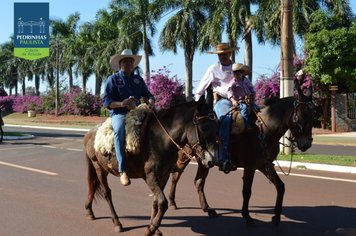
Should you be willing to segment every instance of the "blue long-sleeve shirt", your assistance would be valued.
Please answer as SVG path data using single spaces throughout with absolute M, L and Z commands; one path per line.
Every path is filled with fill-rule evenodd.
M 141 97 L 148 99 L 155 99 L 151 93 L 148 89 L 142 77 L 133 73 L 128 77 L 121 71 L 117 71 L 116 73 L 108 77 L 105 85 L 105 89 L 103 99 L 103 103 L 105 107 L 109 108 L 110 103 L 116 101 L 120 102 L 132 96 L 139 101 Z M 110 109 L 110 115 L 117 114 L 124 114 L 128 112 L 128 109 L 125 107 Z

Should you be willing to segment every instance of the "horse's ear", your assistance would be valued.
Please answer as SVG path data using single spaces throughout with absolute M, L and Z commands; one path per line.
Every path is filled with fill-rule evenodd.
M 213 95 L 213 91 L 211 85 L 206 89 L 206 103 L 211 107 L 213 107 L 213 102 L 214 100 Z
M 303 86 L 304 80 L 302 76 L 298 76 L 295 80 L 294 78 L 294 85 L 298 93 L 298 96 L 300 100 L 304 101 L 308 101 L 312 100 L 313 90 L 312 85 L 308 87 L 303 88 Z
M 305 100 L 306 98 L 304 94 L 302 89 L 303 81 L 301 80 L 304 80 L 300 77 L 299 77 L 295 79 L 294 80 L 294 88 L 296 88 L 298 93 L 298 96 L 300 100 Z
M 198 101 L 198 104 L 199 106 L 206 103 L 205 96 L 204 95 L 200 97 Z

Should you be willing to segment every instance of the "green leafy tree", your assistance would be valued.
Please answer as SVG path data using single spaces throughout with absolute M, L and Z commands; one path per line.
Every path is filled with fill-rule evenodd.
M 355 19 L 350 28 L 344 27 L 340 28 L 338 22 L 331 16 L 328 17 L 324 12 L 317 12 L 315 16 L 315 22 L 311 25 L 311 29 L 316 29 L 307 35 L 305 45 L 305 49 L 307 53 L 306 65 L 306 69 L 313 78 L 327 89 L 327 86 L 334 84 L 339 86 L 339 91 L 344 92 L 356 92 L 356 21 Z
M 318 10 L 322 10 L 332 14 L 338 19 L 345 24 L 350 23 L 350 17 L 352 14 L 348 0 L 293 0 L 293 30 L 295 34 L 304 39 L 305 34 L 309 31 L 309 27 L 311 23 L 311 17 L 314 12 Z M 260 0 L 258 4 L 258 8 L 253 23 L 257 38 L 259 43 L 263 43 L 267 41 L 275 45 L 280 45 L 281 13 L 281 8 L 280 1 Z

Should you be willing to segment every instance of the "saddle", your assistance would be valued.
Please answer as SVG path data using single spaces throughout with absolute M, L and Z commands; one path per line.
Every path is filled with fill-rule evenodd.
M 136 155 L 140 154 L 141 148 L 141 143 L 143 139 L 145 127 L 147 126 L 149 114 L 151 114 L 151 110 L 146 107 L 148 106 L 138 106 L 137 108 L 130 111 L 127 115 L 125 121 L 125 152 L 128 154 Z M 101 153 L 102 155 L 110 157 L 115 154 L 114 147 L 114 133 L 112 125 L 112 121 L 109 116 L 102 124 L 97 127 L 97 132 L 95 136 L 94 147 L 95 151 Z
M 232 110 L 232 127 L 231 132 L 235 134 L 240 134 L 244 132 L 245 131 L 245 127 L 244 120 L 240 113 L 239 109 L 236 108 Z

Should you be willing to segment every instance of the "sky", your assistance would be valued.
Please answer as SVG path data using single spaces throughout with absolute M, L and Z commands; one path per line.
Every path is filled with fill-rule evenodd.
M 100 9 L 108 7 L 110 0 L 23 0 L 19 1 L 7 0 L 0 0 L 0 44 L 9 41 L 10 34 L 13 34 L 14 10 L 14 2 L 49 2 L 50 10 L 50 18 L 58 18 L 64 20 L 71 14 L 77 11 L 80 13 L 80 23 L 95 20 L 96 13 Z M 170 76 L 177 75 L 178 79 L 184 82 L 185 70 L 183 50 L 179 49 L 177 54 L 166 52 L 161 52 L 158 45 L 158 38 L 160 30 L 169 17 L 167 16 L 162 18 L 158 25 L 156 34 L 152 40 L 155 56 L 150 57 L 150 62 L 151 70 L 157 70 L 165 66 L 171 71 Z M 266 74 L 268 75 L 275 71 L 280 61 L 281 50 L 279 46 L 272 46 L 267 43 L 263 45 L 259 45 L 253 36 L 253 83 L 261 75 Z M 197 51 L 194 58 L 193 65 L 193 92 L 208 67 L 218 61 L 217 56 L 213 54 L 201 53 Z M 238 62 L 243 63 L 244 53 L 244 44 L 239 39 L 238 44 L 241 50 L 237 53 L 236 60 Z M 88 91 L 94 92 L 94 77 L 92 76 L 88 82 Z M 349 0 L 354 14 L 356 14 L 356 0 Z M 46 90 L 45 85 L 41 83 L 41 91 Z M 297 45 L 297 50 L 301 51 L 303 45 Z M 78 85 L 81 84 L 79 78 L 74 82 Z M 142 59 L 140 67 L 144 68 Z

